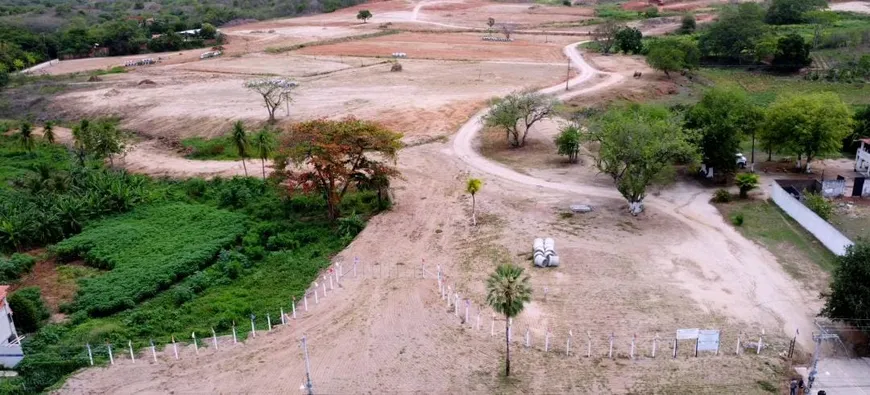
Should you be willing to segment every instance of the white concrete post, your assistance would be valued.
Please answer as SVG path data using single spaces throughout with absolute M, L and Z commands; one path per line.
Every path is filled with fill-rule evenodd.
M 271 322 L 270 315 L 271 314 L 267 313 L 267 325 L 268 331 L 272 331 L 272 327 Z
M 480 311 L 478 311 L 476 319 L 476 328 L 479 332 L 480 328 Z
M 545 337 L 545 352 L 548 352 L 549 350 L 549 340 L 551 332 L 550 331 L 549 327 L 548 326 L 547 331 Z
M 465 314 L 465 323 L 467 324 L 469 321 L 469 316 L 470 300 L 467 299 L 466 301 Z
M 738 334 L 736 350 L 735 351 L 735 355 L 739 355 L 740 354 L 740 350 L 741 336 L 743 334 Z
M 251 316 L 251 332 L 253 337 L 255 338 L 256 336 L 255 325 L 254 320 L 255 318 L 253 314 Z
M 762 333 L 759 337 L 759 341 L 757 347 L 757 354 L 760 354 L 760 352 L 762 348 L 764 332 L 764 329 L 762 329 Z
M 325 279 L 325 275 L 323 278 L 323 280 L 324 280 L 322 284 L 323 290 L 323 294 L 325 298 L 327 291 Z
M 566 356 L 570 356 L 570 346 L 573 335 L 572 331 L 570 329 L 569 331 L 569 335 L 567 339 L 566 346 Z
M 612 359 L 613 347 L 613 341 L 614 337 L 613 333 L 611 333 L 609 341 L 609 358 Z
M 331 272 L 329 275 L 329 282 L 330 286 L 329 288 L 330 290 L 334 290 L 333 281 L 333 277 Z
M 458 305 L 459 297 L 458 293 L 455 293 L 454 296 L 454 309 L 455 315 L 458 319 L 459 316 L 459 314 Z
M 319 304 L 319 299 L 317 291 L 317 288 L 314 288 L 315 304 L 315 305 Z
M 150 341 L 150 349 L 151 347 L 153 361 L 156 363 L 157 362 L 156 349 L 152 338 Z
M 88 344 L 86 344 L 86 346 L 88 353 L 90 364 L 92 367 L 94 364 L 94 363 L 91 346 Z
M 134 353 L 132 347 L 132 341 L 130 340 L 128 340 L 128 346 L 131 359 L 132 362 L 135 363 L 135 358 Z
M 214 346 L 216 350 L 219 350 L 218 342 L 217 340 L 216 333 L 213 327 L 211 328 L 213 335 L 213 340 Z
M 591 355 L 591 335 L 589 331 L 587 331 L 587 357 L 588 359 Z
M 451 302 L 450 297 L 451 293 L 452 295 L 451 288 L 448 284 L 447 289 L 447 308 L 449 309 Z
M 233 339 L 233 343 L 236 344 L 237 344 L 237 336 L 235 322 L 233 321 L 232 331 Z
M 280 313 L 281 323 L 282 325 L 286 325 L 286 318 L 282 307 L 281 309 L 280 307 Z
M 630 359 L 634 359 L 635 346 L 636 342 L 636 334 L 634 334 L 632 339 L 630 353 Z
M 495 336 L 494 335 L 494 320 L 495 314 L 493 313 L 491 317 L 491 337 Z
M 174 352 L 175 359 L 178 360 L 179 358 L 178 352 L 177 345 L 175 341 L 174 336 L 172 336 L 172 341 Z
M 658 342 L 659 336 L 657 332 L 653 341 L 652 354 L 652 358 L 655 358 L 657 345 L 657 340 Z
M 295 297 L 293 297 L 292 305 L 292 318 L 295 320 L 297 317 L 296 312 L 295 301 Z
M 525 347 L 528 348 L 530 347 L 530 330 L 528 326 L 525 334 Z
M 195 347 L 195 351 L 198 356 L 198 344 L 196 340 L 195 333 L 196 332 L 192 332 L 192 335 L 193 343 Z
M 677 339 L 675 338 L 673 342 L 673 358 L 676 358 L 677 356 Z
M 308 312 L 308 305 L 307 298 L 307 294 L 305 294 L 304 297 L 304 308 L 305 312 Z
M 111 344 L 107 343 L 108 354 L 110 359 L 110 364 L 113 365 L 114 365 L 114 360 L 111 347 Z

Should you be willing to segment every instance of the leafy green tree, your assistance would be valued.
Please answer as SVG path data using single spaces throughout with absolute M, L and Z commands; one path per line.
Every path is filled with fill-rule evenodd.
M 739 150 L 741 137 L 754 133 L 762 118 L 760 110 L 753 105 L 744 91 L 738 88 L 718 87 L 706 92 L 700 101 L 689 110 L 686 116 L 686 127 L 698 131 L 698 144 L 702 157 L 703 163 L 714 168 L 716 174 L 726 176 L 733 173 L 737 167 L 735 155 Z
M 532 91 L 523 91 L 510 94 L 493 105 L 483 119 L 486 126 L 504 128 L 509 145 L 514 148 L 524 146 L 530 128 L 539 121 L 550 116 L 553 110 L 554 102 L 549 97 Z
M 50 312 L 46 307 L 42 299 L 39 287 L 26 287 L 20 289 L 9 296 L 8 302 L 14 314 L 14 321 L 18 330 L 24 333 L 32 333 L 37 331 L 50 316 Z
M 582 138 L 580 128 L 574 124 L 569 124 L 562 128 L 560 132 L 554 140 L 558 150 L 558 154 L 567 156 L 569 163 L 577 163 L 579 154 L 581 139 Z
M 616 44 L 616 37 L 619 32 L 625 28 L 625 25 L 623 25 L 611 20 L 606 20 L 605 22 L 598 25 L 593 32 L 593 38 L 598 45 L 602 53 L 609 54 Z
M 32 133 L 33 131 L 32 124 L 27 121 L 23 121 L 20 126 L 18 135 L 23 147 L 29 152 L 33 152 L 32 151 L 34 144 L 34 138 Z
M 682 17 L 681 21 L 681 25 L 678 31 L 679 34 L 692 34 L 696 29 L 696 19 L 694 14 L 688 13 Z
M 263 179 L 266 179 L 265 162 L 273 153 L 277 146 L 277 142 L 273 133 L 266 129 L 263 129 L 256 134 L 251 142 L 253 147 L 261 161 L 263 175 Z
M 482 180 L 475 178 L 471 178 L 467 180 L 466 187 L 466 192 L 470 194 L 472 198 L 472 218 L 473 226 L 476 226 L 476 202 L 475 197 L 482 187 Z
M 486 283 L 487 293 L 486 301 L 495 311 L 506 316 L 506 343 L 505 375 L 510 377 L 510 346 L 511 320 L 522 312 L 526 303 L 530 301 L 532 290 L 529 283 L 530 277 L 524 273 L 524 269 L 512 264 L 504 264 L 497 267 L 495 272 L 490 275 Z
M 765 22 L 776 25 L 795 24 L 806 22 L 806 13 L 826 8 L 828 4 L 826 0 L 772 0 L 766 14 L 765 18 Z
M 626 106 L 616 107 L 593 119 L 589 132 L 584 135 L 586 139 L 599 145 L 599 150 L 595 160 L 599 170 L 613 178 L 620 193 L 628 200 L 630 213 L 636 215 L 642 211 L 646 188 L 662 172 L 677 161 L 691 162 L 695 160 L 697 155 L 695 147 L 689 142 L 689 136 L 683 128 L 679 119 L 663 107 L 647 105 L 631 104 Z
M 625 27 L 617 32 L 615 37 L 616 43 L 616 47 L 623 52 L 627 54 L 633 53 L 637 54 L 641 52 L 643 48 L 642 37 L 642 33 L 636 28 Z
M 238 154 L 242 161 L 245 175 L 247 177 L 246 163 L 245 160 L 248 156 L 248 148 L 250 144 L 242 121 L 240 119 L 234 123 L 231 133 L 231 140 L 237 150 Z
M 820 194 L 814 193 L 804 195 L 803 204 L 821 218 L 828 221 L 833 213 L 833 204 Z
M 759 179 L 758 175 L 751 173 L 742 173 L 737 175 L 735 179 L 735 183 L 739 189 L 740 198 L 744 199 L 748 198 L 748 192 L 753 189 L 757 188 L 759 183 Z
M 772 62 L 773 67 L 779 70 L 784 71 L 793 72 L 810 65 L 812 61 L 810 55 L 811 45 L 804 40 L 799 34 L 793 33 L 779 39 L 776 52 Z
M 368 19 L 372 18 L 372 14 L 368 9 L 364 9 L 359 11 L 356 17 L 358 20 L 362 20 L 366 24 Z
M 808 94 L 780 97 L 768 107 L 766 117 L 762 128 L 772 141 L 784 144 L 783 148 L 798 156 L 798 165 L 802 155 L 807 159 L 805 169 L 809 171 L 811 162 L 816 156 L 834 153 L 838 151 L 842 145 L 842 141 L 852 130 L 853 122 L 851 109 L 842 100 L 839 96 L 831 92 L 821 92 Z
M 870 243 L 863 241 L 858 241 L 855 245 L 847 247 L 845 256 L 838 256 L 830 288 L 830 292 L 821 294 L 827 300 L 820 314 L 834 320 L 862 324 L 870 318 L 870 289 L 867 285 L 870 280 Z
M 217 34 L 217 30 L 214 25 L 207 23 L 203 23 L 200 28 L 199 33 L 198 33 L 200 37 L 207 40 L 216 38 Z
M 0 63 L 0 89 L 4 88 L 9 82 L 9 76 L 6 64 Z
M 13 62 L 13 66 L 16 71 L 20 71 L 24 69 L 26 65 L 25 64 L 24 60 L 20 59 L 15 59 Z
M 852 133 L 843 140 L 843 150 L 854 154 L 858 146 L 857 141 L 862 138 L 870 137 L 870 105 L 866 105 L 857 109 L 853 117 L 854 121 L 854 125 Z
M 649 50 L 646 59 L 647 63 L 653 68 L 664 72 L 669 79 L 670 77 L 670 72 L 695 69 L 698 67 L 700 59 L 700 53 L 697 47 L 693 41 L 670 38 L 655 40 L 649 44 Z
M 54 143 L 56 137 L 54 131 L 54 122 L 50 121 L 46 121 L 44 125 L 43 130 L 43 138 L 50 144 Z
M 702 56 L 719 58 L 725 61 L 741 61 L 745 59 L 755 59 L 754 49 L 758 40 L 764 35 L 767 29 L 763 21 L 764 11 L 762 7 L 755 3 L 748 2 L 733 6 L 729 6 L 723 9 L 719 16 L 719 20 L 709 25 L 700 36 L 698 44 Z

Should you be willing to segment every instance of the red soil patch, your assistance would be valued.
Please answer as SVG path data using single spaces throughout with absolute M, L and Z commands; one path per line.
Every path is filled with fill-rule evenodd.
M 562 48 L 563 44 L 555 42 L 557 39 L 550 38 L 549 43 L 537 42 L 533 40 L 543 41 L 538 37 L 518 37 L 512 42 L 493 42 L 483 41 L 480 34 L 444 34 L 422 33 L 402 33 L 392 35 L 328 45 L 303 48 L 298 53 L 313 55 L 366 56 L 389 57 L 395 52 L 405 52 L 410 59 L 478 60 L 506 60 L 548 62 L 563 61 Z
M 57 270 L 58 264 L 54 258 L 46 260 L 38 261 L 34 266 L 30 273 L 26 275 L 17 283 L 12 286 L 13 290 L 25 287 L 35 286 L 40 288 L 42 296 L 48 307 L 53 314 L 59 312 L 59 306 L 72 301 L 77 290 L 77 283 L 73 280 L 64 280 L 60 278 Z M 66 263 L 63 265 L 70 265 L 83 266 L 83 262 L 78 261 L 70 263 Z

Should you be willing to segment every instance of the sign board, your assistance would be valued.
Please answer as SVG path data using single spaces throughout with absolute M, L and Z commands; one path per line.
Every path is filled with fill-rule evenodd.
M 699 330 L 698 336 L 697 351 L 718 351 L 719 347 L 720 339 L 720 335 L 719 330 Z
M 676 340 L 683 340 L 698 339 L 699 335 L 699 331 L 698 327 L 693 329 L 678 329 L 676 332 Z

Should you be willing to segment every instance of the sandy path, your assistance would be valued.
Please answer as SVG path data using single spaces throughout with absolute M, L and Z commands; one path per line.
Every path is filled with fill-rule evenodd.
M 676 202 L 650 196 L 645 199 L 646 206 L 672 216 L 694 231 L 694 247 L 681 246 L 670 251 L 678 256 L 690 256 L 702 266 L 702 270 L 730 284 L 748 284 L 742 295 L 730 295 L 706 289 L 702 286 L 689 290 L 694 298 L 704 305 L 718 306 L 747 321 L 758 320 L 759 309 L 778 315 L 784 333 L 791 333 L 798 328 L 804 334 L 798 339 L 804 347 L 812 347 L 811 333 L 814 328 L 812 320 L 818 303 L 809 292 L 805 291 L 778 266 L 770 264 L 777 260 L 767 251 L 743 237 L 725 223 L 713 207 L 706 203 L 709 199 L 708 193 L 700 191 L 685 201 L 685 196 L 675 196 Z M 483 157 L 473 146 L 474 139 L 482 127 L 481 119 L 486 110 L 478 113 L 462 126 L 453 141 L 453 149 L 457 156 L 477 170 L 508 181 L 536 188 L 544 188 L 574 194 L 604 198 L 623 199 L 615 189 L 548 181 L 526 175 Z M 580 74 L 567 84 L 573 87 L 592 81 L 596 75 L 608 76 L 594 85 L 578 90 L 565 92 L 557 95 L 560 100 L 587 94 L 610 87 L 621 79 L 620 75 L 599 72 L 586 62 L 578 52 L 574 43 L 563 48 Z M 541 90 L 542 93 L 552 94 L 565 90 L 562 84 Z M 735 296 L 742 298 L 741 303 L 733 303 Z

